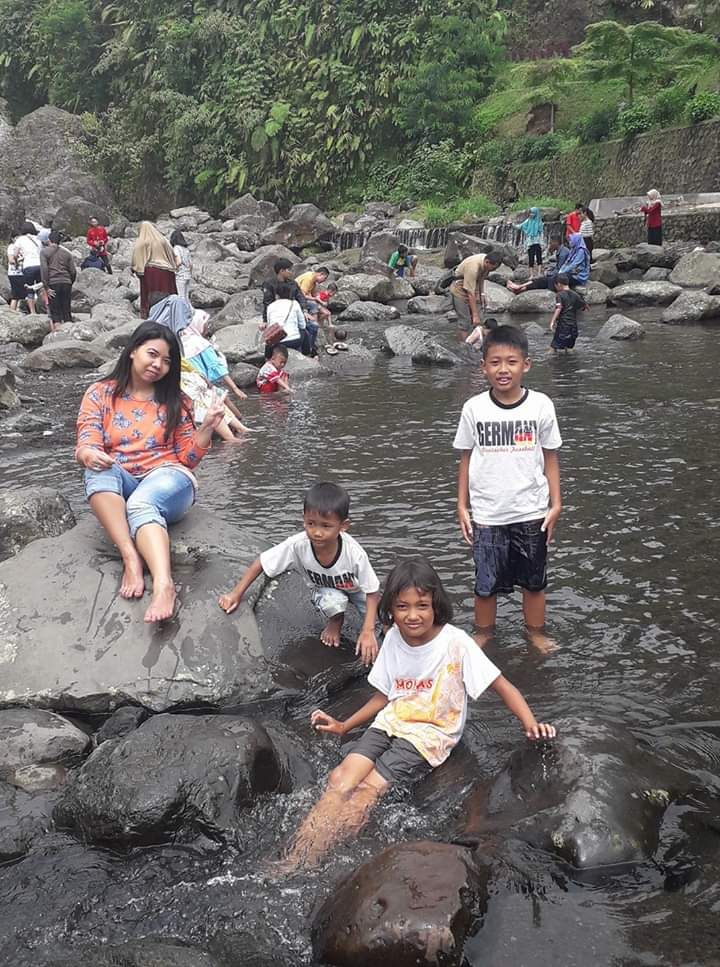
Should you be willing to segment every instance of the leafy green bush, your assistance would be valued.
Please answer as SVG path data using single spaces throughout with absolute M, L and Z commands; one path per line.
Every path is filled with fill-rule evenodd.
M 557 155 L 563 148 L 563 138 L 554 132 L 538 136 L 530 136 L 520 139 L 516 142 L 515 159 L 519 162 L 539 161 Z
M 688 116 L 690 121 L 694 124 L 720 116 L 720 93 L 711 92 L 707 91 L 696 95 L 690 102 L 688 106 Z
M 445 226 L 453 222 L 492 216 L 498 214 L 499 207 L 484 195 L 477 195 L 464 198 L 457 198 L 444 204 L 431 201 L 426 201 L 419 206 L 425 223 L 428 227 L 440 227 Z
M 666 88 L 657 93 L 653 100 L 651 112 L 653 122 L 660 126 L 671 124 L 681 120 L 687 105 L 687 91 L 678 85 Z
M 624 138 L 631 138 L 649 130 L 652 126 L 653 120 L 650 109 L 647 103 L 640 102 L 622 111 L 618 115 L 616 125 L 617 130 L 620 136 Z
M 580 143 L 584 145 L 599 142 L 609 138 L 618 115 L 618 109 L 616 105 L 606 105 L 591 113 L 577 122 L 575 129 Z

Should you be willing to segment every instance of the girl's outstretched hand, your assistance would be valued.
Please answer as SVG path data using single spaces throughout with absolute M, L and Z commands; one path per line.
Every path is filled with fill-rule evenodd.
M 344 734 L 344 724 L 338 720 L 319 709 L 315 709 L 311 715 L 311 725 L 315 730 L 340 735 Z
M 537 723 L 532 727 L 527 729 L 526 734 L 527 738 L 532 740 L 545 739 L 551 739 L 556 737 L 556 730 L 553 725 L 545 723 Z

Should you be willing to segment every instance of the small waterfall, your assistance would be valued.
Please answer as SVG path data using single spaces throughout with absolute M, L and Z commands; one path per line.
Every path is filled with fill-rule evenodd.
M 389 232 L 398 238 L 400 244 L 404 244 L 413 249 L 424 250 L 441 248 L 446 244 L 449 230 L 446 226 L 434 228 L 423 228 L 396 230 L 390 229 L 380 229 Z M 341 231 L 333 234 L 332 241 L 335 250 L 340 252 L 353 248 L 361 248 L 372 235 L 377 234 L 377 231 Z
M 521 254 L 525 248 L 523 234 L 514 223 L 507 221 L 498 221 L 484 226 L 479 234 L 481 238 L 497 242 L 499 244 L 507 245 Z M 560 222 L 546 222 L 543 226 L 543 248 L 547 248 L 550 236 L 554 234 L 564 235 L 564 225 Z

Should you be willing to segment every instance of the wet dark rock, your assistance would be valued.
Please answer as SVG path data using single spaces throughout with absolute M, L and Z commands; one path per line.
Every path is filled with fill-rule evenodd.
M 622 314 L 617 313 L 610 316 L 598 333 L 597 338 L 602 339 L 627 340 L 636 340 L 644 336 L 645 332 L 641 324 Z
M 76 949 L 66 956 L 53 957 L 43 962 L 42 967 L 226 967 L 226 964 L 217 960 L 210 954 L 198 948 L 169 940 L 154 940 L 148 938 L 116 945 L 103 945 Z
M 668 787 L 669 773 L 664 765 L 662 781 L 645 748 L 630 734 L 595 721 L 591 724 L 574 722 L 560 723 L 558 738 L 551 743 L 525 745 L 513 754 L 507 767 L 494 782 L 481 809 L 476 811 L 472 801 L 465 807 L 469 827 L 475 825 L 481 837 L 490 829 L 502 828 L 541 849 L 554 852 L 577 868 L 583 869 L 641 861 L 652 855 L 657 847 L 662 817 L 674 794 Z
M 399 356 L 410 356 L 414 362 L 425 364 L 446 365 L 456 365 L 459 361 L 458 357 L 446 349 L 427 332 L 410 326 L 398 325 L 386 329 L 384 333 L 384 349 L 392 355 Z
M 396 307 L 386 305 L 373 301 L 358 301 L 351 304 L 340 314 L 339 318 L 343 323 L 349 321 L 383 321 L 396 319 L 400 317 L 400 312 Z
M 394 297 L 393 292 L 393 283 L 391 279 L 383 275 L 375 274 L 354 273 L 343 276 L 342 281 L 342 289 L 351 291 L 356 293 L 359 300 L 380 303 L 385 303 Z
M 253 321 L 258 322 L 262 316 L 263 300 L 262 290 L 258 288 L 253 288 L 231 296 L 223 308 L 213 315 L 208 325 L 208 334 L 212 334 L 225 327 Z
M 5 782 L 0 780 L 0 862 L 18 858 L 29 851 L 34 841 L 40 837 L 50 829 L 52 824 L 52 802 L 45 797 L 31 795 Z
M 249 264 L 249 270 L 248 289 L 261 287 L 264 282 L 273 275 L 273 264 L 280 259 L 288 259 L 294 266 L 299 260 L 298 256 L 283 244 L 264 245 L 257 250 L 253 259 Z
M 321 367 L 337 375 L 342 375 L 369 372 L 375 364 L 377 359 L 377 353 L 357 343 L 349 343 L 347 351 L 341 351 L 336 355 L 331 355 L 321 352 L 318 358 Z
M 154 716 L 126 737 L 103 743 L 88 759 L 66 787 L 54 812 L 58 826 L 75 830 L 89 841 L 99 843 L 159 843 L 178 836 L 185 838 L 203 834 L 217 839 L 236 825 L 239 810 L 250 805 L 258 794 L 287 790 L 280 759 L 270 736 L 259 723 L 234 716 L 161 714 Z
M 19 403 L 19 398 L 15 389 L 15 376 L 12 370 L 8 368 L 5 364 L 0 363 L 0 411 L 14 409 Z
M 90 743 L 87 734 L 59 715 L 43 709 L 0 709 L 0 770 L 5 771 L 34 764 L 53 763 L 82 754 Z
M 0 305 L 0 343 L 19 343 L 26 347 L 39 346 L 50 328 L 47 317 L 40 314 L 26 315 Z
M 21 362 L 22 367 L 29 370 L 50 371 L 56 369 L 94 369 L 101 365 L 108 360 L 108 355 L 93 344 L 69 339 L 43 346 L 30 352 Z
M 461 963 L 465 941 L 474 923 L 486 908 L 488 871 L 477 863 L 469 851 L 457 846 L 433 842 L 411 842 L 391 847 L 361 866 L 338 884 L 316 914 L 312 929 L 313 950 L 317 960 L 340 967 L 367 967 L 378 963 L 400 967 L 454 967 Z
M 413 314 L 439 314 L 448 311 L 451 307 L 451 298 L 447 295 L 443 296 L 439 295 L 430 295 L 428 296 L 417 296 L 409 300 L 407 306 L 408 313 Z
M 720 254 L 699 251 L 695 251 L 683 256 L 677 263 L 670 274 L 669 279 L 671 283 L 687 288 L 698 289 L 715 284 L 720 277 Z
M 16 767 L 8 777 L 12 784 L 17 788 L 31 794 L 59 789 L 65 784 L 68 774 L 67 769 L 61 764 L 41 765 L 31 765 Z
M 146 719 L 148 714 L 146 709 L 135 706 L 124 706 L 119 708 L 109 716 L 95 735 L 96 744 L 99 745 L 108 740 L 123 737 L 138 728 Z
M 679 324 L 697 322 L 707 319 L 720 318 L 720 295 L 711 295 L 706 291 L 698 289 L 683 291 L 672 303 L 663 310 L 661 317 L 662 322 L 670 324 Z
M 669 282 L 653 282 L 637 281 L 623 284 L 613 289 L 610 298 L 611 302 L 617 305 L 640 306 L 648 306 L 667 305 L 675 300 L 681 291 L 680 287 Z
M 64 496 L 50 488 L 34 487 L 0 493 L 0 557 L 6 557 L 17 552 L 31 542 L 41 538 L 56 537 L 75 526 L 76 520 L 68 502 Z
M 142 705 L 157 712 L 188 703 L 218 705 L 241 698 L 248 703 L 272 690 L 272 680 L 252 608 L 260 588 L 252 589 L 248 602 L 230 617 L 217 606 L 216 594 L 229 586 L 229 576 L 241 573 L 257 555 L 258 545 L 247 533 L 195 507 L 183 521 L 171 527 L 174 573 L 180 589 L 180 605 L 175 618 L 159 625 L 144 623 L 143 616 L 149 600 L 125 601 L 118 593 L 122 571 L 120 559 L 91 515 L 59 537 L 36 540 L 0 566 L 0 650 L 3 672 L 0 682 L 0 704 L 106 712 L 124 704 Z M 43 587 L 43 608 L 28 591 L 28 574 L 37 587 Z

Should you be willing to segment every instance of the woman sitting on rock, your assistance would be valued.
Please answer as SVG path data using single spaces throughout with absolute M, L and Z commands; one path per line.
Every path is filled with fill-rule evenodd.
M 574 288 L 585 285 L 589 279 L 590 267 L 590 255 L 585 245 L 583 237 L 580 233 L 573 233 L 569 239 L 570 246 L 566 256 L 558 265 L 556 270 L 522 284 L 517 284 L 508 279 L 507 288 L 515 294 L 530 290 L 540 290 L 547 289 L 556 292 L 556 280 L 558 275 L 567 276 L 570 287 Z
M 91 509 L 120 553 L 125 567 L 119 593 L 125 598 L 141 598 L 144 593 L 144 561 L 153 577 L 153 593 L 144 621 L 155 622 L 171 618 L 177 596 L 171 570 L 167 525 L 181 519 L 195 501 L 197 483 L 191 471 L 210 448 L 212 433 L 224 414 L 221 400 L 213 401 L 199 429 L 194 426 L 189 402 L 180 391 L 180 349 L 176 337 L 165 327 L 148 321 L 137 328 L 109 377 L 90 385 L 83 398 L 77 422 L 76 460 L 85 468 L 85 490 Z
M 132 272 L 139 278 L 140 284 L 141 318 L 147 319 L 151 302 L 151 297 L 156 294 L 167 295 L 176 294 L 176 262 L 173 250 L 169 243 L 153 224 L 143 220 L 132 253 Z

